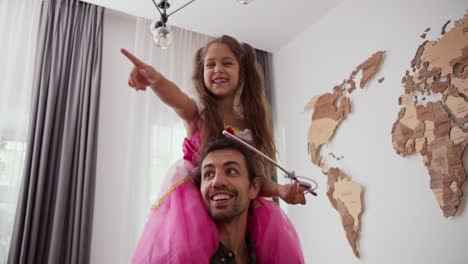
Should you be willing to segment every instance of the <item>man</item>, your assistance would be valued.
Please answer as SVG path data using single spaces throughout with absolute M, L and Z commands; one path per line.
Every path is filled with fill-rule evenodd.
M 255 170 L 254 160 L 250 151 L 228 139 L 224 138 L 215 141 L 208 145 L 205 149 L 202 162 L 195 172 L 194 179 L 195 183 L 199 186 L 204 203 L 214 221 L 215 221 L 218 229 L 220 242 L 218 250 L 212 257 L 210 263 L 256 263 L 256 259 L 253 245 L 247 233 L 247 223 L 249 215 L 249 209 L 253 200 L 258 196 L 260 185 L 260 180 Z
M 292 223 L 275 202 L 258 196 L 261 174 L 256 172 L 264 167 L 257 168 L 252 152 L 230 139 L 223 138 L 208 143 L 204 150 L 197 168 L 191 176 L 187 176 L 172 186 L 179 186 L 171 189 L 171 195 L 165 195 L 151 213 L 159 217 L 154 217 L 154 221 L 148 222 L 132 259 L 134 264 L 163 263 L 249 263 L 281 264 L 286 263 L 304 263 L 300 242 Z M 169 235 L 161 236 L 161 230 L 165 231 Z M 180 248 L 181 244 L 190 246 Z M 182 208 L 188 211 L 175 210 Z

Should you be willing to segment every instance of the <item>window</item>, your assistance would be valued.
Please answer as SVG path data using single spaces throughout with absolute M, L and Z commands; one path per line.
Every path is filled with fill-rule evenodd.
M 10 140 L 1 137 L 0 142 L 0 223 L 0 262 L 7 260 L 14 220 L 19 190 L 21 181 L 26 148 L 26 143 L 22 141 Z
M 151 194 L 150 200 L 153 204 L 157 199 L 161 187 L 170 167 L 178 160 L 182 159 L 183 155 L 182 150 L 182 143 L 186 133 L 182 124 L 179 126 L 171 126 L 153 125 L 151 129 L 151 145 L 150 152 L 151 150 L 150 167 L 150 189 L 149 193 Z

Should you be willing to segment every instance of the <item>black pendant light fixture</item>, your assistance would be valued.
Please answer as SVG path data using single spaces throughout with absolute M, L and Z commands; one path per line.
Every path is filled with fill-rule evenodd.
M 184 8 L 197 0 L 192 0 L 188 2 L 172 12 L 168 14 L 166 9 L 169 9 L 171 5 L 168 0 L 151 0 L 157 9 L 161 18 L 152 22 L 150 27 L 150 31 L 152 35 L 154 45 L 162 49 L 167 49 L 171 44 L 173 40 L 173 37 L 169 29 L 166 24 L 168 22 L 168 18 L 180 10 Z M 249 4 L 255 0 L 235 0 L 241 4 Z

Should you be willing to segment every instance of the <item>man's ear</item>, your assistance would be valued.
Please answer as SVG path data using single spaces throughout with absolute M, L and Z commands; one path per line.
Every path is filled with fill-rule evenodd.
M 261 186 L 261 180 L 258 176 L 253 179 L 253 182 L 250 187 L 249 196 L 250 199 L 255 199 L 259 194 Z

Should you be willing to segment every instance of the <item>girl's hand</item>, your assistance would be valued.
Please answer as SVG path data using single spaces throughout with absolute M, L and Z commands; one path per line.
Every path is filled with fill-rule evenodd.
M 301 204 L 305 205 L 306 201 L 304 191 L 297 183 L 292 183 L 294 184 L 278 185 L 278 195 L 281 199 L 290 204 Z
M 139 90 L 145 90 L 149 86 L 154 89 L 157 87 L 159 82 L 164 79 L 164 76 L 157 71 L 151 66 L 146 64 L 140 60 L 132 54 L 125 49 L 121 49 L 122 54 L 125 56 L 133 63 L 134 67 L 131 73 L 128 81 L 128 85 L 134 88 L 138 91 Z
M 198 130 L 198 122 L 199 116 L 197 106 L 194 100 L 192 99 L 175 84 L 166 78 L 151 66 L 146 64 L 137 58 L 125 49 L 121 49 L 122 54 L 128 58 L 133 63 L 134 67 L 130 75 L 128 82 L 129 85 L 137 90 L 145 90 L 149 86 L 153 91 L 163 102 L 174 110 L 180 118 L 182 118 L 185 122 L 188 133 L 188 135 L 193 135 L 194 132 Z

